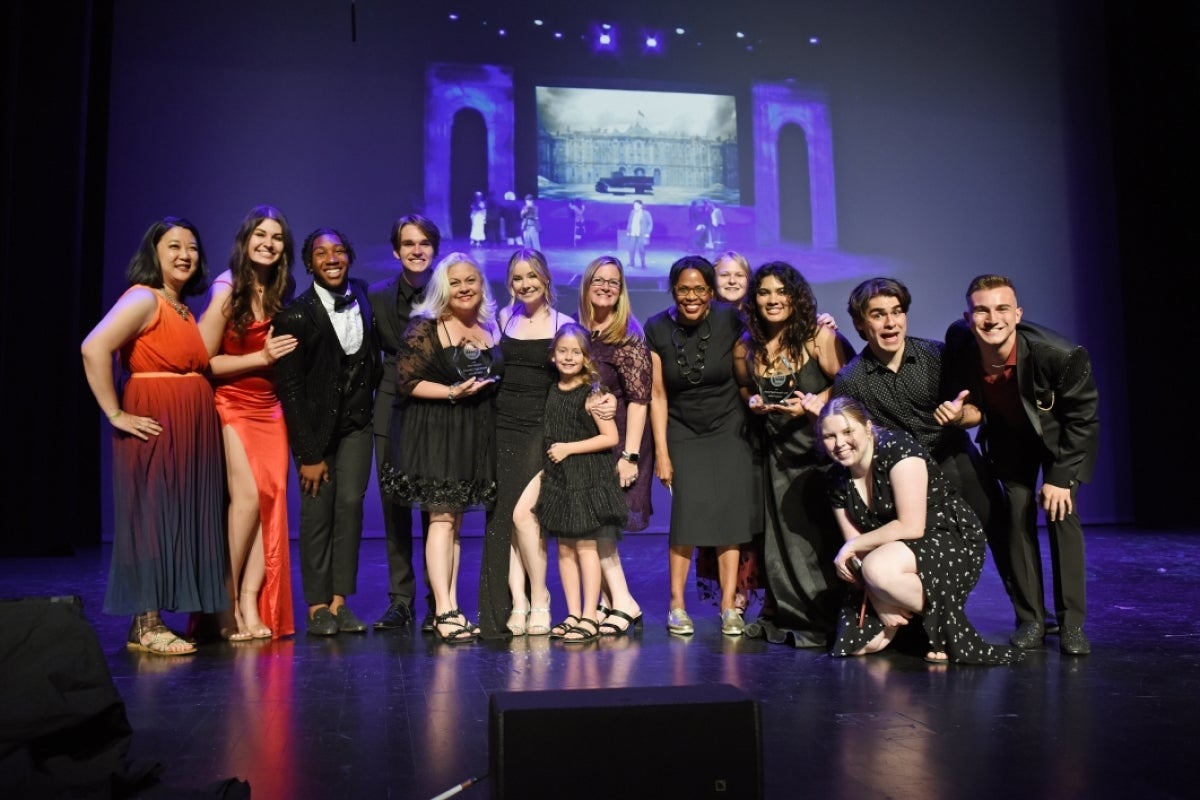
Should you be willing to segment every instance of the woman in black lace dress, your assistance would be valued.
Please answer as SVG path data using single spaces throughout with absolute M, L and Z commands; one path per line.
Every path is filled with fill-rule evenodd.
M 396 358 L 398 404 L 391 430 L 397 432 L 381 486 L 398 502 L 430 512 L 425 548 L 427 577 L 435 599 L 435 633 L 446 642 L 457 643 L 477 639 L 478 630 L 458 607 L 457 578 L 460 551 L 459 532 L 464 510 L 491 506 L 495 499 L 495 436 L 494 385 L 503 367 L 493 298 L 481 270 L 465 253 L 457 252 L 444 257 L 435 268 L 423 301 L 416 305 Z
M 978 519 L 931 458 L 908 433 L 875 427 L 859 401 L 842 396 L 829 401 L 819 416 L 819 429 L 824 448 L 835 462 L 831 477 L 830 498 L 845 542 L 833 561 L 838 577 L 858 587 L 842 610 L 832 654 L 836 657 L 878 652 L 890 644 L 900 628 L 919 615 L 930 644 L 927 661 L 993 664 L 1020 661 L 1023 652 L 1016 647 L 992 645 L 984 641 L 965 615 L 964 606 L 981 573 L 986 538 Z

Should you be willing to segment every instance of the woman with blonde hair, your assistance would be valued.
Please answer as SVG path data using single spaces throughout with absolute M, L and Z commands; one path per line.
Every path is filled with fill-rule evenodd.
M 555 377 L 548 355 L 555 332 L 574 319 L 556 310 L 553 281 L 544 255 L 538 250 L 520 247 L 509 259 L 507 281 L 512 303 L 499 311 L 500 347 L 506 371 L 496 393 L 496 502 L 487 518 L 479 587 L 481 633 L 485 638 L 526 635 L 547 635 L 550 631 L 550 594 L 546 584 L 548 555 L 530 504 L 520 518 L 513 517 L 525 489 L 541 468 L 544 455 L 541 441 L 547 393 Z
M 426 536 L 426 569 L 435 600 L 435 633 L 446 643 L 468 642 L 477 639 L 480 629 L 469 621 L 458 605 L 457 580 L 461 549 L 459 537 L 463 514 L 467 509 L 492 507 L 496 495 L 494 385 L 503 369 L 494 301 L 481 268 L 466 253 L 454 252 L 442 259 L 435 268 L 422 302 L 415 306 L 396 360 L 397 416 L 391 425 L 393 448 L 380 485 L 395 501 L 430 512 L 430 520 Z
M 611 450 L 619 482 L 625 493 L 628 515 L 625 530 L 635 532 L 646 529 L 652 515 L 651 492 L 654 469 L 654 453 L 648 415 L 652 384 L 650 353 L 641 325 L 633 314 L 622 264 L 615 256 L 605 255 L 595 259 L 585 268 L 580 286 L 579 323 L 591 333 L 591 358 L 598 372 L 601 386 L 616 397 L 615 420 L 620 440 Z M 642 610 L 629 591 L 615 539 L 599 539 L 598 544 L 606 603 L 602 610 L 600 632 L 604 635 L 618 635 L 641 623 Z

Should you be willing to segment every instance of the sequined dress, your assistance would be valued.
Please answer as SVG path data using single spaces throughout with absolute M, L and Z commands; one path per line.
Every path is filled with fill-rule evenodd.
M 487 515 L 480 574 L 479 601 L 479 624 L 484 637 L 506 637 L 510 635 L 505 623 L 511 610 L 512 601 L 508 580 L 513 514 L 517 501 L 529 482 L 541 468 L 544 451 L 542 447 L 543 421 L 547 392 L 555 377 L 548 360 L 551 339 L 518 339 L 503 334 L 499 343 L 505 367 L 503 379 L 496 394 L 496 503 Z

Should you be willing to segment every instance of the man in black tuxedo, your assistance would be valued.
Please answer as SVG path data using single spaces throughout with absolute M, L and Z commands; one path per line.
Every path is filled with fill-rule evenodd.
M 275 379 L 299 476 L 301 508 L 299 545 L 303 590 L 308 609 L 307 633 L 314 635 L 334 635 L 340 632 L 365 632 L 366 626 L 346 604 L 346 596 L 355 593 L 363 517 L 363 503 L 371 467 L 373 396 L 381 374 L 380 356 L 365 282 L 348 277 L 354 258 L 353 246 L 343 234 L 331 228 L 321 228 L 308 235 L 302 247 L 302 260 L 313 279 L 313 285 L 271 321 L 277 334 L 289 333 L 297 338 L 298 347 L 275 363 Z
M 1056 617 L 1060 630 L 1060 651 L 1070 655 L 1086 655 L 1091 649 L 1083 630 L 1086 607 L 1086 579 L 1083 532 L 1075 501 L 1080 484 L 1092 477 L 1098 453 L 1098 395 L 1087 351 L 1046 327 L 1023 321 L 1012 281 L 1004 276 L 986 275 L 974 278 L 967 291 L 968 311 L 946 333 L 945 365 L 958 395 L 934 410 L 938 423 L 980 428 L 979 438 L 986 456 L 1004 490 L 1008 519 L 991 548 L 1006 547 L 1011 575 L 1010 593 L 1019 626 L 1009 641 L 1025 650 L 1040 647 L 1048 630 L 1037 519 L 1039 505 L 1044 512 L 1050 544 Z
M 439 251 L 440 231 L 432 221 L 420 215 L 412 214 L 401 217 L 393 226 L 390 237 L 394 256 L 401 264 L 400 274 L 371 286 L 369 296 L 382 353 L 383 375 L 375 397 L 374 416 L 375 461 L 378 474 L 389 457 L 389 433 L 395 405 L 395 359 L 414 305 L 421 300 Z M 381 493 L 387 548 L 389 583 L 389 606 L 374 626 L 377 630 L 405 627 L 412 622 L 416 583 L 413 565 L 413 516 L 410 507 L 392 501 Z M 434 604 L 432 593 L 426 584 L 426 613 L 421 628 L 432 632 Z M 422 524 L 427 529 L 429 512 L 421 512 Z

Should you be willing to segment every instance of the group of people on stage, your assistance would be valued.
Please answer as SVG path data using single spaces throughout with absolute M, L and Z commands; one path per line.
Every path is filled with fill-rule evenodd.
M 112 426 L 117 520 L 105 612 L 133 615 L 128 647 L 160 655 L 190 654 L 206 619 L 229 641 L 293 634 L 286 493 L 289 448 L 301 487 L 299 552 L 307 634 L 329 636 L 368 630 L 346 601 L 355 594 L 364 499 L 373 462 L 379 477 L 388 552 L 389 602 L 377 630 L 415 623 L 414 514 L 424 530 L 424 629 L 450 645 L 507 636 L 547 636 L 578 645 L 641 626 L 643 610 L 630 591 L 617 547 L 624 533 L 648 527 L 653 479 L 670 489 L 667 629 L 678 636 L 696 632 L 685 592 L 692 563 L 720 609 L 720 632 L 856 656 L 884 649 L 917 618 L 927 661 L 989 664 L 1013 662 L 1057 631 L 1062 653 L 1086 655 L 1084 546 L 1075 498 L 1095 467 L 1098 397 L 1087 352 L 1047 328 L 1025 322 L 1010 279 L 986 274 L 969 283 L 965 318 L 949 328 L 944 343 L 906 335 L 910 291 L 895 278 L 871 278 L 853 289 L 847 307 L 866 348 L 856 355 L 797 268 L 775 260 L 753 269 L 737 252 L 679 258 L 667 276 L 672 304 L 642 325 L 633 314 L 622 262 L 606 254 L 586 265 L 575 315 L 560 310 L 549 265 L 537 247 L 519 247 L 507 263 L 508 304 L 499 309 L 480 266 L 462 251 L 439 257 L 440 231 L 420 214 L 400 217 L 390 234 L 399 274 L 372 287 L 350 276 L 356 253 L 347 237 L 332 227 L 314 230 L 300 247 L 313 286 L 294 299 L 292 232 L 277 208 L 252 208 L 235 236 L 229 269 L 215 279 L 198 322 L 183 301 L 209 287 L 204 252 L 194 225 L 170 216 L 151 225 L 128 269 L 129 288 L 82 344 L 86 379 Z M 965 604 L 981 573 L 986 544 L 1013 604 L 1017 626 L 1007 646 L 986 643 L 966 617 Z M 476 622 L 458 602 L 463 513 L 486 510 Z M 1055 614 L 1046 611 L 1037 523 L 1040 507 L 1050 532 Z M 565 613 L 556 615 L 548 581 L 548 538 L 555 538 Z M 162 621 L 160 611 L 194 612 L 195 629 L 177 633 Z M 766 595 L 757 620 L 743 618 L 750 592 Z

